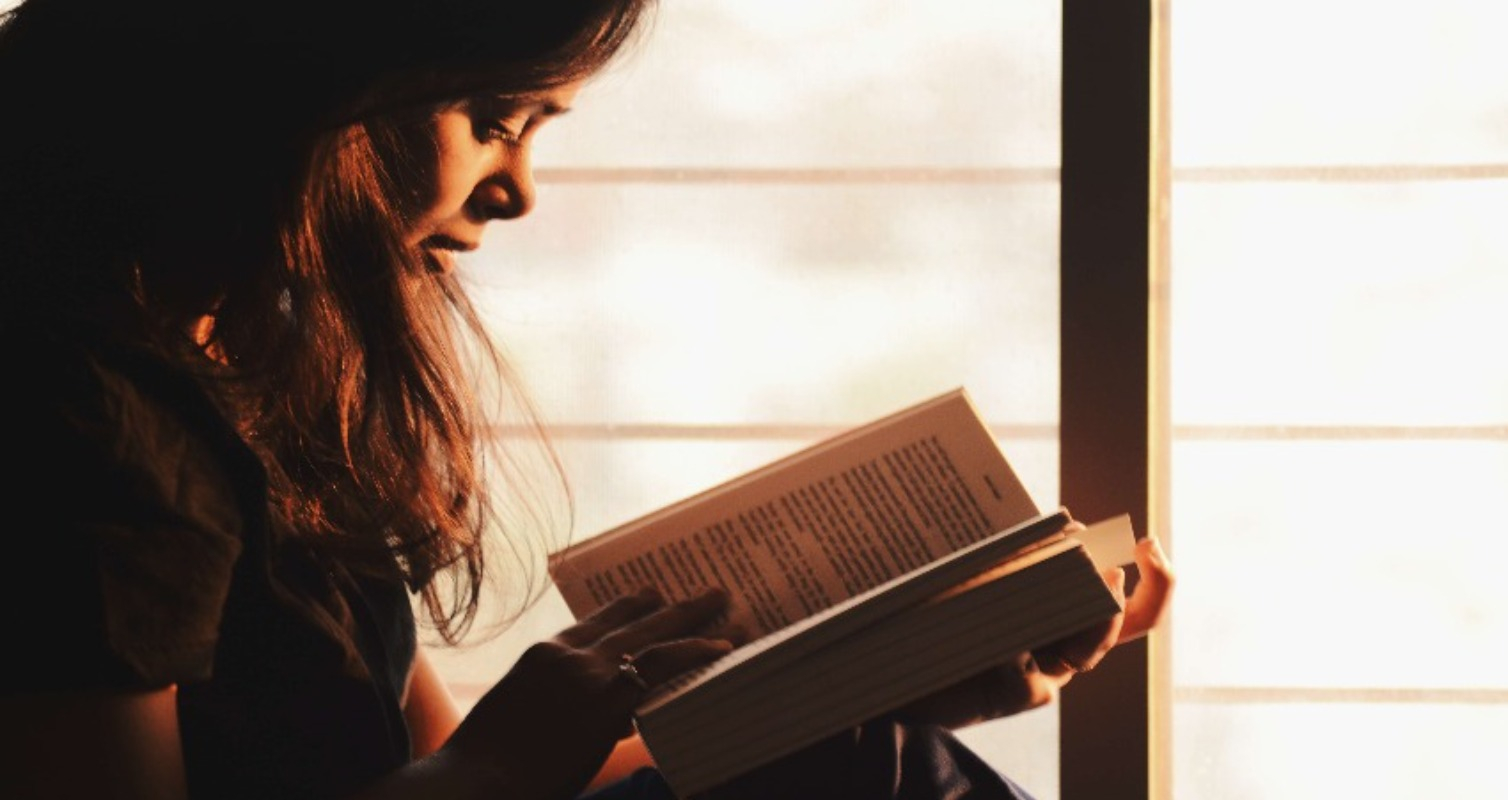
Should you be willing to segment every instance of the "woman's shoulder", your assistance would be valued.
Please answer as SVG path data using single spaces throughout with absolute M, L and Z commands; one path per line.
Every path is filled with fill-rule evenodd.
M 6 341 L 11 363 L 27 380 L 14 399 L 14 423 L 27 433 L 18 438 L 21 469 L 1 484 L 13 517 L 33 520 L 8 541 L 8 559 L 14 568 L 42 576 L 48 595 L 65 601 L 42 605 L 12 586 L 0 601 L 8 631 L 42 647 L 36 680 L 62 688 L 90 684 L 151 687 L 189 678 L 207 671 L 233 566 L 239 556 L 249 507 L 233 450 L 214 423 L 207 398 L 194 395 L 193 380 L 141 354 L 56 337 L 36 336 L 19 348 L 16 338 Z
M 6 359 L 19 375 L 26 375 L 26 388 L 13 406 L 36 432 L 51 435 L 28 437 L 36 456 L 46 460 L 48 452 L 77 448 L 97 451 L 99 458 L 139 467 L 192 462 L 206 466 L 220 460 L 223 468 L 206 470 L 202 477 L 212 478 L 225 469 L 245 466 L 243 459 L 249 456 L 236 433 L 204 390 L 198 378 L 186 368 L 146 348 L 72 338 L 36 336 L 20 346 L 14 337 L 6 339 Z

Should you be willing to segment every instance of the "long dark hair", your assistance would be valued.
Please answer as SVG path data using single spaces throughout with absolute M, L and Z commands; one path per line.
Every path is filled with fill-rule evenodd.
M 489 414 L 475 387 L 517 386 L 454 276 L 433 274 L 403 242 L 400 174 L 411 124 L 435 105 L 480 93 L 525 92 L 574 81 L 598 72 L 633 36 L 653 0 L 445 0 L 369 3 L 353 0 L 263 0 L 254 4 L 192 0 L 28 0 L 7 14 L 0 29 L 0 281 L 7 326 L 44 325 L 136 341 L 200 375 L 267 467 L 276 529 L 360 571 L 396 573 L 421 595 L 430 620 L 447 640 L 456 641 L 474 621 L 486 573 L 486 534 L 498 524 L 498 497 L 487 481 L 500 475 L 514 496 L 528 485 L 487 449 Z M 509 530 L 506 537 L 521 568 L 539 563 L 530 531 Z M 212 312 L 213 326 L 191 349 L 183 346 L 195 321 Z M 515 416 L 537 421 L 520 392 L 512 392 Z

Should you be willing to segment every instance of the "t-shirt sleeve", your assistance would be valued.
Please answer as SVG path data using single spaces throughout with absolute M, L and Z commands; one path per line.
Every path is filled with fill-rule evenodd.
M 0 594 L 0 618 L 17 654 L 10 666 L 22 673 L 6 689 L 151 688 L 206 677 L 212 669 L 217 628 L 240 547 L 244 520 L 223 454 L 204 431 L 197 431 L 173 405 L 172 394 L 154 391 L 151 383 L 92 361 L 75 360 L 43 365 L 12 423 L 30 429 L 16 431 L 15 478 L 5 480 L 12 558 Z

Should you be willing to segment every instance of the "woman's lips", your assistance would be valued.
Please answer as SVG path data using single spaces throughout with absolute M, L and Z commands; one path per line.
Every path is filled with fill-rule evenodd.
M 435 234 L 425 238 L 421 244 L 425 249 L 464 252 L 474 251 L 479 247 L 478 243 L 464 241 L 441 234 Z
M 456 253 L 471 252 L 477 249 L 478 245 L 451 238 L 447 236 L 436 234 L 425 239 L 421 244 L 427 262 L 433 271 L 441 273 L 448 273 L 454 269 Z

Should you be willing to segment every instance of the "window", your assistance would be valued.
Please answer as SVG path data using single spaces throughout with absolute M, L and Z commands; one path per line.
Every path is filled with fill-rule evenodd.
M 1172 181 L 1170 239 L 1171 531 L 1181 578 L 1173 629 L 1173 798 L 1501 797 L 1498 755 L 1508 735 L 1508 612 L 1500 597 L 1508 531 L 1497 507 L 1508 488 L 1508 243 L 1501 224 L 1508 205 L 1508 65 L 1498 35 L 1508 23 L 1502 4 L 1480 0 L 1357 3 L 1299 0 L 1253 5 L 1216 0 L 1171 0 L 1169 44 Z
M 540 201 L 533 216 L 493 230 L 466 274 L 552 425 L 577 494 L 577 537 L 583 537 L 720 481 L 815 439 L 955 386 L 966 386 L 998 433 L 1009 458 L 1041 506 L 1057 504 L 1059 4 L 1052 2 L 901 4 L 864 0 L 799 4 L 724 1 L 662 4 L 655 28 L 639 50 L 583 93 L 571 115 L 551 125 L 537 144 Z M 1056 795 L 1056 710 L 1049 709 L 967 731 L 970 743 L 1045 800 Z M 478 648 L 440 655 L 441 667 L 467 701 L 500 677 L 521 648 L 569 624 L 563 604 L 551 594 L 506 636 Z

